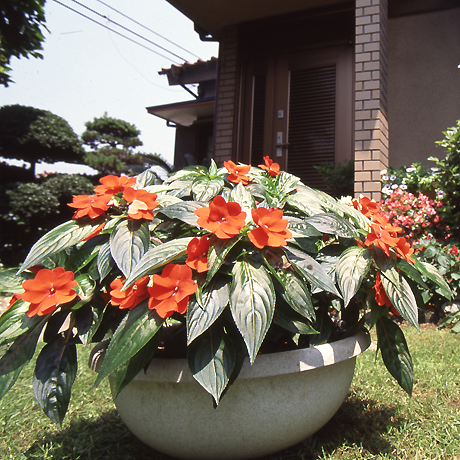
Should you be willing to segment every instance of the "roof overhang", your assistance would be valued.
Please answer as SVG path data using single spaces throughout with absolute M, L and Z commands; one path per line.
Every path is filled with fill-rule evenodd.
M 226 0 L 166 0 L 189 18 L 197 25 L 207 33 L 217 38 L 226 26 L 237 24 L 300 11 L 337 4 L 343 3 L 343 0 L 234 0 L 230 1 Z
M 215 98 L 208 98 L 204 99 L 188 101 L 151 107 L 147 107 L 147 111 L 151 114 L 175 124 L 188 127 L 199 121 L 212 120 L 214 115 Z
M 180 65 L 173 65 L 169 68 L 164 68 L 158 72 L 161 75 L 167 75 L 169 86 L 177 85 L 181 85 L 206 82 L 204 81 L 216 80 L 217 74 L 217 66 L 218 60 L 216 57 L 212 57 L 206 61 L 199 60 L 193 63 L 186 62 Z

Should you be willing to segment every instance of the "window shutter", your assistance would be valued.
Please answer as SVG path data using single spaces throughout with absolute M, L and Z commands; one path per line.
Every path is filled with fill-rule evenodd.
M 313 166 L 318 165 L 326 161 L 335 162 L 336 89 L 336 65 L 324 67 L 291 71 L 290 79 L 289 116 L 289 130 L 288 171 L 297 176 L 308 186 L 320 189 L 325 189 L 321 176 Z

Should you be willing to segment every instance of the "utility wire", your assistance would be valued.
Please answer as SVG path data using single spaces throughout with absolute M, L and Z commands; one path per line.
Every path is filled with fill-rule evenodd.
M 164 55 L 150 48 L 119 32 L 113 29 L 102 23 L 101 23 L 90 17 L 57 0 L 53 0 L 53 1 L 70 10 L 95 23 L 134 43 L 166 59 L 171 61 L 171 58 Z M 174 63 L 180 65 L 180 63 L 172 61 Z
M 166 52 L 183 61 L 188 61 L 184 58 L 171 51 L 156 43 L 139 34 L 124 26 L 111 19 L 105 15 L 98 12 L 91 8 L 76 0 L 70 0 L 82 7 L 103 18 L 119 27 L 136 36 L 140 38 L 157 47 Z
M 182 92 L 182 90 L 175 90 L 169 87 L 165 87 L 162 85 L 157 84 L 153 82 L 147 77 L 135 66 L 127 59 L 122 54 L 114 41 L 112 36 L 108 30 L 108 36 L 113 46 L 121 58 L 141 76 L 152 85 L 161 89 L 164 90 L 177 93 Z
M 186 49 L 169 39 L 163 36 L 155 31 L 151 29 L 134 19 L 101 0 L 95 0 L 98 2 L 129 20 L 148 31 L 161 38 L 167 42 L 173 45 L 198 59 L 202 59 L 199 56 Z

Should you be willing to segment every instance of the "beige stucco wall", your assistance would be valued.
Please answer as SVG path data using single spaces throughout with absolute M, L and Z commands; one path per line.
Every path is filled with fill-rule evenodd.
M 442 157 L 444 153 L 443 148 L 435 146 L 435 141 L 441 140 L 447 127 L 453 126 L 460 117 L 460 49 L 460 7 L 410 16 L 389 19 L 388 77 L 389 111 L 389 136 L 390 166 L 397 167 L 417 161 L 422 161 L 433 166 L 434 164 L 425 160 L 431 155 Z

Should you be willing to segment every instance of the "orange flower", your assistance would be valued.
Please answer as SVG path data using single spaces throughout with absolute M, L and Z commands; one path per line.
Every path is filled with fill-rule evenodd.
M 186 261 L 186 265 L 200 273 L 208 270 L 208 263 L 207 256 L 209 248 L 209 241 L 206 235 L 199 239 L 195 237 L 189 243 L 187 247 L 187 252 L 188 256 Z
M 373 221 L 379 225 L 385 230 L 389 232 L 392 236 L 396 237 L 397 233 L 401 232 L 402 228 L 400 227 L 396 227 L 389 223 L 387 219 L 387 218 L 380 214 L 374 214 L 372 217 Z
M 283 216 L 283 211 L 275 208 L 269 209 L 262 207 L 255 209 L 251 209 L 252 218 L 257 227 L 249 232 L 248 237 L 255 246 L 261 249 L 266 246 L 275 247 L 286 246 L 286 239 L 292 238 L 292 233 L 287 229 L 288 221 L 282 218 Z
M 41 316 L 45 315 L 51 312 L 60 305 L 72 301 L 77 295 L 73 288 L 77 285 L 72 271 L 65 271 L 63 267 L 58 267 L 52 270 L 43 269 L 38 272 L 34 279 L 25 281 L 21 284 L 25 291 L 22 295 L 22 299 L 30 303 L 28 314 L 29 318 L 37 314 Z
M 412 264 L 414 263 L 414 261 L 410 256 L 414 251 L 410 244 L 406 239 L 405 237 L 399 237 L 395 247 L 393 248 L 395 252 L 403 258 L 408 262 Z
M 392 304 L 387 295 L 383 287 L 381 282 L 380 271 L 378 271 L 376 277 L 376 282 L 374 286 L 372 287 L 375 289 L 376 293 L 375 297 L 376 301 L 379 306 L 387 306 L 391 308 Z
M 197 288 L 196 282 L 192 278 L 192 269 L 186 265 L 170 264 L 163 269 L 162 275 L 153 275 L 153 286 L 147 289 L 150 295 L 149 304 L 149 309 L 155 309 L 160 317 L 165 318 L 170 316 L 176 311 L 181 314 L 185 314 L 188 304 L 189 296 L 196 292 Z
M 389 249 L 397 244 L 398 238 L 393 237 L 389 232 L 383 229 L 379 225 L 371 224 L 371 232 L 367 236 L 364 245 L 370 247 L 378 247 L 383 250 L 386 255 L 390 256 Z
M 123 196 L 127 202 L 131 203 L 128 209 L 128 217 L 135 219 L 140 219 L 153 220 L 153 214 L 152 210 L 160 204 L 156 201 L 157 195 L 154 193 L 150 193 L 144 190 L 136 190 L 132 188 L 126 188 L 124 191 Z
M 8 309 L 13 306 L 15 302 L 22 298 L 22 294 L 20 293 L 14 293 L 10 299 L 7 308 Z
M 197 223 L 198 225 L 212 232 L 220 239 L 228 239 L 238 234 L 245 224 L 246 213 L 241 210 L 241 206 L 236 202 L 226 202 L 222 196 L 218 195 L 210 202 L 208 207 L 199 208 L 193 212 L 198 216 Z
M 122 291 L 124 284 L 124 278 L 117 278 L 109 285 L 112 289 L 110 292 L 112 305 L 119 306 L 120 309 L 128 309 L 130 310 L 149 296 L 147 287 L 150 277 L 146 276 L 139 279 L 132 285 L 124 291 Z
M 92 219 L 96 218 L 104 214 L 109 207 L 109 203 L 113 196 L 107 195 L 78 195 L 73 198 L 73 202 L 67 205 L 79 210 L 74 214 L 73 218 L 78 219 L 83 217 L 87 215 Z
M 281 173 L 279 164 L 278 163 L 274 163 L 268 156 L 264 156 L 263 159 L 265 164 L 263 165 L 258 165 L 259 167 L 260 168 L 266 171 L 267 171 L 270 176 L 271 177 L 275 177 Z
M 358 200 L 353 200 L 353 206 L 357 209 L 362 211 L 360 212 L 366 216 L 366 217 L 370 217 L 380 211 L 380 207 L 377 202 L 371 201 L 368 197 L 362 196 L 364 197 L 359 197 Z
M 250 178 L 246 175 L 249 171 L 251 167 L 250 165 L 236 165 L 233 161 L 224 161 L 224 165 L 226 169 L 227 169 L 229 173 L 228 178 L 231 182 L 238 183 L 242 183 L 242 185 L 246 185 L 250 182 Z
M 103 185 L 96 186 L 94 189 L 97 195 L 102 195 L 106 194 L 110 195 L 114 195 L 119 192 L 125 190 L 125 188 L 132 187 L 136 182 L 136 178 L 132 177 L 122 176 L 120 177 L 112 175 L 107 176 L 103 177 L 98 181 Z

